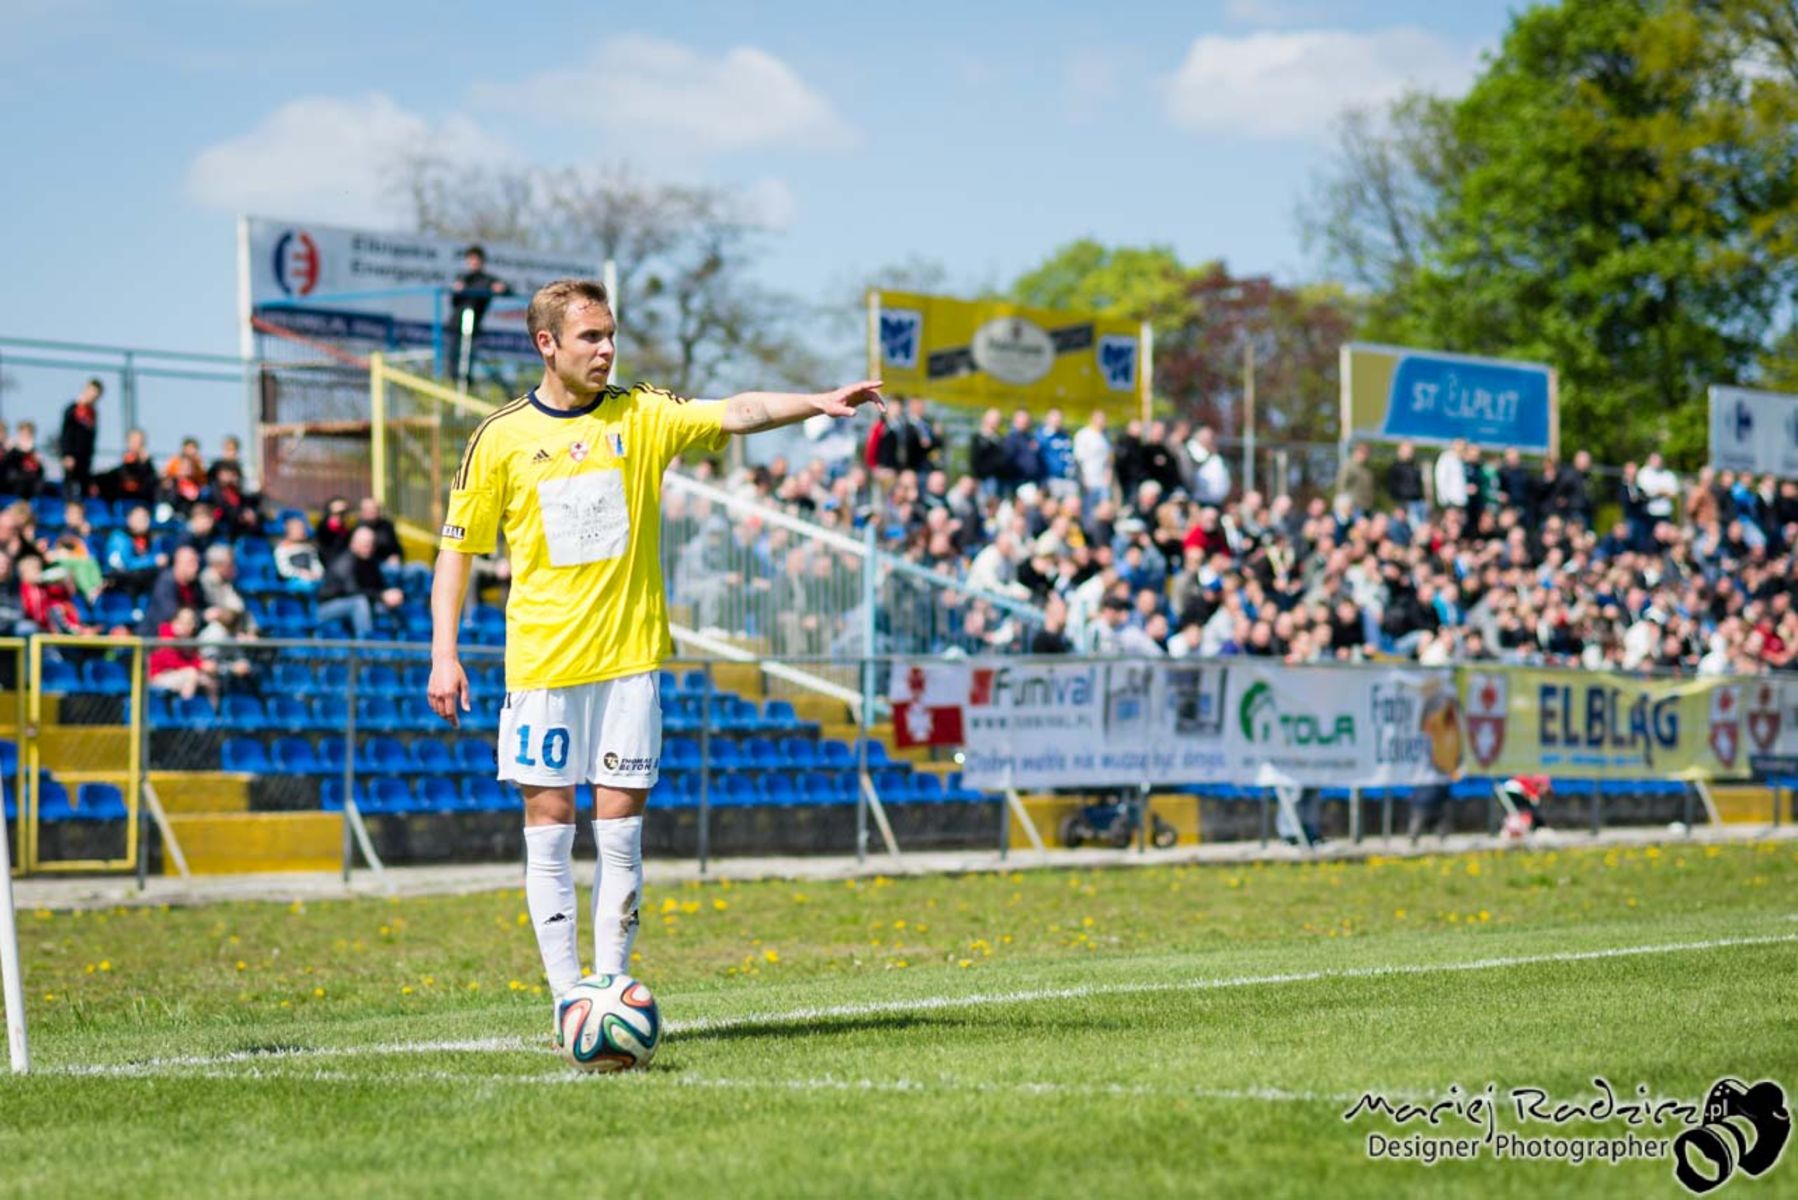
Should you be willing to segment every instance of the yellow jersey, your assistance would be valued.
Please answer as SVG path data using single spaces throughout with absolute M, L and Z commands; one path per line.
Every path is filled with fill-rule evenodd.
M 440 547 L 471 555 L 491 553 L 503 533 L 513 577 L 506 610 L 506 678 L 508 691 L 560 688 L 652 671 L 672 652 L 660 555 L 660 497 L 664 472 L 677 455 L 696 445 L 715 452 L 724 446 L 723 402 L 692 402 L 642 383 L 630 389 L 609 387 L 583 408 L 564 412 L 542 405 L 534 391 L 489 415 L 471 435 L 452 487 Z

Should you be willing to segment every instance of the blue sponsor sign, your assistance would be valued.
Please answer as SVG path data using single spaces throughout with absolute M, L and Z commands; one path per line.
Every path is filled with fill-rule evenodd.
M 1551 370 L 1541 367 L 1408 353 L 1399 358 L 1392 378 L 1383 433 L 1388 438 L 1444 442 L 1459 438 L 1481 445 L 1545 451 L 1551 447 L 1552 413 Z

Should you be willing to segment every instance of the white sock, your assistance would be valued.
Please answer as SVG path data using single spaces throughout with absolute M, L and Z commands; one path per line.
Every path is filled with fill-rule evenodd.
M 577 914 L 571 855 L 576 829 L 575 825 L 528 825 L 524 831 L 526 850 L 525 890 L 528 910 L 535 930 L 548 984 L 552 992 L 558 997 L 579 982 L 581 976 L 577 945 Z
M 642 815 L 611 819 L 595 819 L 592 823 L 598 850 L 593 897 L 595 959 L 592 967 L 597 974 L 628 974 L 630 954 L 637 930 L 643 878 L 641 852 Z

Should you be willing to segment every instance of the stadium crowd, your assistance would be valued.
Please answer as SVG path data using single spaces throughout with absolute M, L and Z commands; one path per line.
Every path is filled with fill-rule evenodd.
M 1133 421 L 1115 431 L 1100 411 L 1072 430 L 1058 413 L 986 412 L 968 448 L 966 473 L 953 473 L 943 433 L 921 400 L 895 403 L 856 458 L 840 463 L 774 461 L 723 480 L 725 487 L 842 533 L 852 529 L 871 481 L 885 545 L 918 567 L 951 576 L 992 601 L 888 578 L 879 619 L 894 648 L 932 651 L 1269 656 L 1293 663 L 1389 657 L 1434 664 L 1480 660 L 1712 674 L 1790 668 L 1798 654 L 1798 586 L 1792 555 L 1798 536 L 1798 481 L 1703 470 L 1682 479 L 1655 453 L 1604 481 L 1585 452 L 1535 463 L 1457 443 L 1427 457 L 1403 443 L 1381 464 L 1359 443 L 1341 468 L 1333 494 L 1305 499 L 1238 489 L 1212 429 L 1183 422 Z M 708 588 L 759 597 L 777 653 L 841 653 L 853 630 L 820 628 L 815 599 L 844 594 L 852 568 L 841 553 L 762 525 L 675 507 L 670 516 L 692 526 L 673 573 L 676 592 L 705 599 Z
M 262 496 L 247 489 L 239 439 L 226 435 L 209 463 L 195 438 L 184 439 L 178 452 L 158 464 L 141 429 L 130 429 L 117 463 L 95 464 L 101 382 L 93 379 L 67 407 L 57 441 L 58 458 L 47 463 L 32 421 L 0 426 L 0 632 L 130 636 L 197 641 L 197 647 L 157 646 L 147 665 L 151 687 L 187 697 L 255 687 L 252 644 L 264 633 L 255 594 L 279 594 L 312 600 L 305 630 L 367 638 L 418 592 L 421 567 L 405 571 L 397 529 L 372 498 L 353 510 L 346 499 L 332 499 L 316 523 L 291 508 L 271 519 Z

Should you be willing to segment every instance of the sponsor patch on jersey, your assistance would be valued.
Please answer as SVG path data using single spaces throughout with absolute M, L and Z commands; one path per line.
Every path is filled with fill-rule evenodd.
M 451 524 L 445 524 L 442 528 L 442 537 L 460 540 L 465 538 L 466 532 L 463 526 Z
M 625 446 L 623 437 L 621 432 L 615 432 L 606 434 L 607 441 L 613 455 L 621 459 L 625 457 Z
M 656 770 L 658 759 L 654 757 L 623 757 L 615 752 L 608 751 L 602 755 L 602 764 L 608 772 L 631 774 L 643 774 Z

